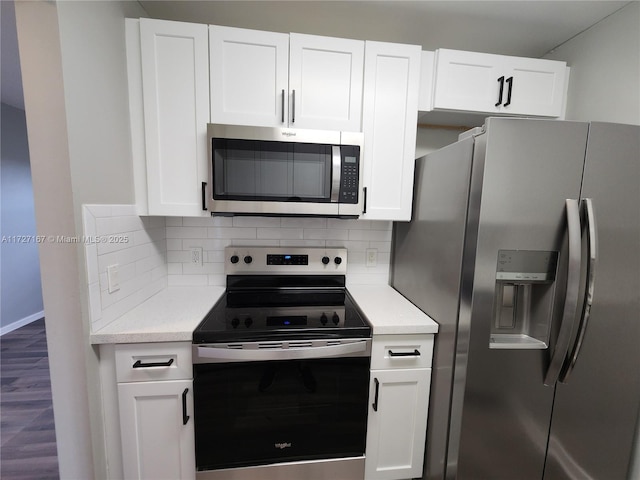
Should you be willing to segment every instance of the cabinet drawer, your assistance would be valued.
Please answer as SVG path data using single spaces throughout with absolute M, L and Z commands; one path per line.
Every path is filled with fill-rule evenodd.
M 119 383 L 126 382 L 137 382 L 163 380 L 192 379 L 192 362 L 191 343 L 185 342 L 169 343 L 127 344 L 115 345 L 116 376 Z
M 371 363 L 371 370 L 382 369 L 409 368 L 427 368 L 431 367 L 433 350 L 433 335 L 379 335 L 373 337 Z

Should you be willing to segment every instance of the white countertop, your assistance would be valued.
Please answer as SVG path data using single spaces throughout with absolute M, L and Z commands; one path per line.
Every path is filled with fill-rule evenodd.
M 91 334 L 91 344 L 98 344 L 168 342 L 175 341 L 192 341 L 192 332 L 225 291 L 224 287 L 168 287 L 147 300 L 100 330 Z M 438 330 L 437 323 L 388 285 L 354 285 L 347 289 L 372 326 L 374 335 L 389 334 L 435 334 Z
M 373 328 L 373 335 L 392 334 L 434 334 L 438 332 L 439 325 L 426 314 L 416 307 L 389 285 L 355 285 L 347 287 L 349 292 L 369 321 Z
M 91 334 L 91 344 L 165 342 L 174 341 L 191 341 L 193 331 L 224 292 L 225 287 L 167 287 L 132 310 L 98 331 Z

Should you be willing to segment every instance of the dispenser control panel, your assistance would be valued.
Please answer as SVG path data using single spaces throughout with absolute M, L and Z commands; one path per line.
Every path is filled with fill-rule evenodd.
M 552 251 L 507 250 L 499 250 L 497 263 L 496 280 L 500 281 L 517 283 L 542 282 L 552 282 L 555 280 L 558 252 Z

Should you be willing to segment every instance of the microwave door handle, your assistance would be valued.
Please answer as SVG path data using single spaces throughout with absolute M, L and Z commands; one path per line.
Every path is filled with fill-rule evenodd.
M 332 146 L 332 177 L 330 199 L 331 203 L 337 203 L 339 199 L 341 176 L 341 151 L 340 146 Z
M 578 201 L 573 199 L 566 199 L 566 206 L 567 227 L 568 235 L 568 263 L 567 284 L 562 314 L 562 321 L 556 342 L 544 380 L 544 385 L 554 385 L 558 380 L 568 352 L 577 310 L 580 280 L 581 262 L 581 228 Z

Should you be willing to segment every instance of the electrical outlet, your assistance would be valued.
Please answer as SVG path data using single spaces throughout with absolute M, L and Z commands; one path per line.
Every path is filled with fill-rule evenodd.
M 191 256 L 191 264 L 197 265 L 199 266 L 203 266 L 203 248 L 201 247 L 192 247 L 190 248 Z
M 366 267 L 373 267 L 377 266 L 377 258 L 378 254 L 377 249 L 366 249 Z
M 107 267 L 108 292 L 113 293 L 120 289 L 119 280 L 119 264 L 115 264 Z

